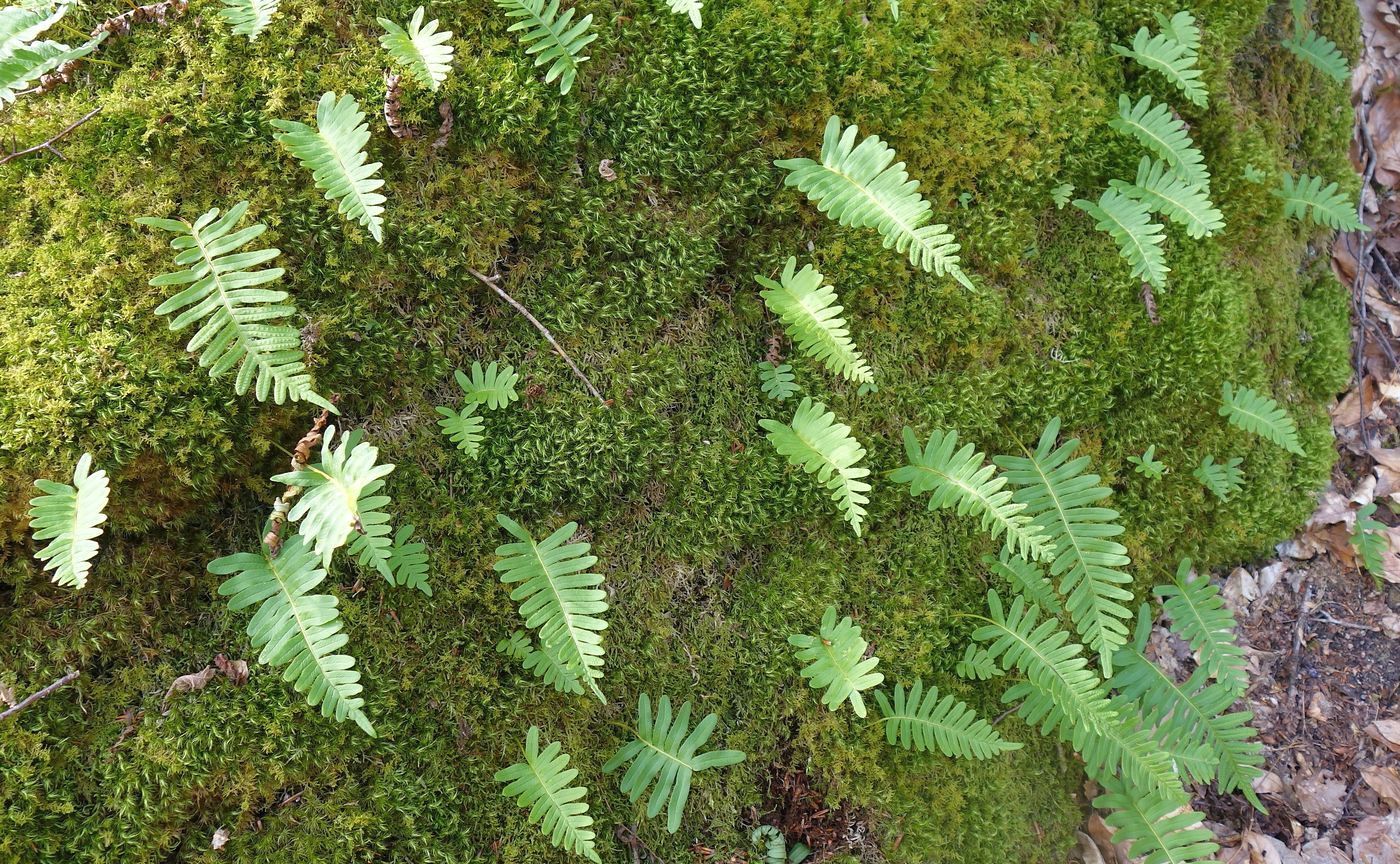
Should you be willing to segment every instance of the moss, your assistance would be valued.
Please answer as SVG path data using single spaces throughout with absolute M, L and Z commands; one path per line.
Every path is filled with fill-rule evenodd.
M 925 510 L 880 476 L 900 463 L 899 428 L 954 427 L 989 452 L 1012 452 L 1060 414 L 1115 492 L 1140 589 L 1170 571 L 1181 554 L 1221 566 L 1265 550 L 1304 515 L 1331 462 L 1325 403 L 1346 380 L 1346 302 L 1315 253 L 1324 238 L 1284 219 L 1268 188 L 1284 170 L 1346 178 L 1347 94 L 1277 48 L 1284 4 L 1200 2 L 1211 109 L 1197 110 L 1108 50 L 1172 4 L 1057 0 L 913 2 L 894 26 L 882 1 L 714 0 L 700 32 L 656 2 L 591 2 L 599 38 L 570 97 L 542 84 L 489 1 L 471 0 L 434 11 L 458 34 L 458 61 L 444 91 L 457 119 L 446 150 L 390 140 L 376 120 L 370 149 L 389 183 L 386 245 L 343 223 L 270 137 L 271 118 L 308 118 L 321 91 L 353 92 L 373 115 L 382 96 L 374 15 L 405 19 L 411 7 L 289 0 L 257 43 L 230 36 L 208 6 L 105 47 L 76 86 L 21 102 L 0 119 L 6 137 L 36 141 L 97 105 L 103 112 L 62 144 L 66 159 L 32 156 L 0 168 L 0 615 L 0 681 L 28 692 L 75 665 L 81 682 L 0 728 L 0 858 L 28 861 L 556 861 L 490 779 L 535 722 L 574 753 L 597 814 L 606 860 L 621 856 L 612 828 L 640 818 L 601 770 L 642 690 L 690 699 L 723 717 L 717 740 L 750 753 L 747 764 L 700 778 L 677 836 L 642 821 L 641 837 L 669 861 L 698 843 L 724 852 L 745 847 L 769 763 L 785 757 L 809 768 L 829 797 L 865 812 L 890 861 L 1059 861 L 1079 819 L 1073 758 L 1010 719 L 1002 726 L 1028 748 L 989 764 L 893 752 L 870 724 L 826 712 L 798 681 L 784 636 L 811 628 L 828 602 L 858 617 L 895 680 L 921 676 L 994 714 L 999 690 L 952 676 L 988 582 L 978 560 L 995 547 L 965 519 Z M 137 215 L 193 215 L 246 198 L 281 250 L 320 391 L 341 394 L 345 424 L 364 428 L 394 464 L 392 510 L 430 542 L 434 597 L 398 591 L 345 563 L 332 574 L 380 740 L 323 720 L 265 666 L 241 689 L 220 681 L 159 711 L 168 681 L 223 653 L 247 657 L 246 615 L 228 612 L 204 563 L 254 543 L 275 474 L 310 414 L 234 397 L 226 380 L 210 382 L 153 310 L 163 295 L 145 282 L 170 266 L 165 239 L 132 223 Z M 835 285 L 882 386 L 865 397 L 796 357 L 798 382 L 853 426 L 877 475 L 868 537 L 856 541 L 823 498 L 764 443 L 757 420 L 791 412 L 760 395 L 753 365 L 777 330 L 751 282 L 793 254 L 809 255 Z M 545 691 L 492 650 L 516 619 L 490 571 L 501 510 L 542 531 L 575 517 L 591 532 L 611 593 L 606 706 Z M 1134 168 L 1139 152 L 1105 126 L 1123 89 L 1177 105 L 1205 150 L 1228 231 L 1206 242 L 1168 231 L 1170 278 L 1153 325 L 1110 242 L 1076 209 L 1055 210 L 1049 190 L 1067 181 L 1086 197 Z M 962 243 L 979 294 L 912 270 L 873 235 L 836 226 L 782 185 L 773 158 L 814 154 L 830 112 L 890 140 Z M 114 476 L 111 533 L 86 592 L 54 589 L 34 566 L 21 515 L 33 476 L 58 476 L 86 449 Z M 521 404 L 489 416 L 481 460 L 466 462 L 437 434 L 432 407 L 452 398 L 452 368 L 500 357 L 523 372 Z M 1215 413 L 1223 380 L 1269 390 L 1300 420 L 1307 458 L 1255 446 Z M 502 267 L 510 290 L 549 326 L 614 403 L 600 409 L 531 327 L 466 272 Z M 1203 455 L 1246 455 L 1247 490 L 1221 506 L 1189 474 Z M 1345 0 L 1315 3 L 1323 30 L 1348 45 L 1357 23 Z M 410 89 L 404 112 L 421 129 L 437 126 L 437 96 Z M 1171 473 L 1150 482 L 1125 461 L 1152 443 Z M 99 1 L 71 16 L 82 29 L 117 8 Z M 208 848 L 218 826 L 233 832 L 222 854 Z M 1262 186 L 1243 179 L 1246 164 L 1272 175 Z

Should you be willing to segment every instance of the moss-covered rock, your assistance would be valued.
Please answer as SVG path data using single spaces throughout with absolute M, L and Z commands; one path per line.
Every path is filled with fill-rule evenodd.
M 570 96 L 544 85 L 491 2 L 463 0 L 429 9 L 457 34 L 457 64 L 440 95 L 409 88 L 404 117 L 425 135 L 397 142 L 374 117 L 369 148 L 387 180 L 386 243 L 344 223 L 272 138 L 272 118 L 308 120 L 322 91 L 352 92 L 373 116 L 384 95 L 375 15 L 406 20 L 413 6 L 290 0 L 255 44 L 229 34 L 212 0 L 196 0 L 184 18 L 112 40 L 75 83 L 0 113 L 4 138 L 32 144 L 96 106 L 103 110 L 60 147 L 0 166 L 0 681 L 26 693 L 75 665 L 81 682 L 0 727 L 0 859 L 23 861 L 544 861 L 558 858 L 490 782 L 536 723 L 574 755 L 595 808 L 605 861 L 627 859 L 612 830 L 641 816 L 598 769 L 620 743 L 640 690 L 691 700 L 722 717 L 717 743 L 749 752 L 748 763 L 700 778 L 680 834 L 643 820 L 641 838 L 669 861 L 698 843 L 724 852 L 744 847 L 773 761 L 803 765 L 837 801 L 864 813 L 890 861 L 1057 861 L 1078 819 L 1075 771 L 1063 752 L 1010 719 L 1001 728 L 1028 747 L 987 764 L 889 750 L 875 727 L 823 709 L 797 678 L 785 635 L 811 630 L 828 602 L 856 616 L 895 681 L 921 676 L 995 715 L 998 691 L 951 675 L 989 581 L 978 559 L 995 548 L 968 520 L 925 510 L 882 476 L 900 463 L 899 428 L 952 427 L 990 452 L 1011 452 L 1059 414 L 1115 490 L 1140 588 L 1189 556 L 1220 565 L 1258 553 L 1300 520 L 1331 463 L 1326 401 L 1345 382 L 1346 304 L 1309 241 L 1245 167 L 1346 177 L 1346 93 L 1278 48 L 1284 3 L 1197 1 L 1211 108 L 1203 111 L 1111 53 L 1166 0 L 908 0 L 896 25 L 883 1 L 709 0 L 700 32 L 658 0 L 590 0 L 599 37 Z M 220 681 L 159 711 L 168 682 L 221 652 L 247 657 L 246 614 L 228 612 L 204 564 L 255 543 L 273 484 L 311 412 L 235 397 L 228 379 L 210 381 L 154 309 L 166 294 L 146 281 L 170 268 L 166 238 L 133 222 L 140 215 L 188 217 L 244 199 L 281 250 L 317 383 L 395 464 L 392 509 L 430 544 L 434 596 L 398 591 L 343 561 L 332 572 L 379 740 L 325 720 L 265 666 L 241 689 Z M 755 366 L 777 330 L 751 277 L 775 272 L 790 253 L 813 260 L 836 286 L 881 389 L 863 396 L 791 352 L 799 383 L 852 425 L 876 472 L 868 536 L 857 541 L 810 482 L 766 445 L 757 420 L 791 413 L 760 394 Z M 1205 242 L 1168 230 L 1169 281 L 1153 324 L 1113 245 L 1081 211 L 1053 206 L 1050 191 L 1065 182 L 1092 198 L 1112 177 L 1130 176 L 1140 153 L 1106 126 L 1120 91 L 1166 99 L 1184 115 L 1205 152 L 1228 230 Z M 541 531 L 577 518 L 591 534 L 611 595 L 605 705 L 549 691 L 492 650 L 516 625 L 512 605 L 490 572 L 500 510 Z M 831 112 L 889 140 L 957 236 L 980 294 L 912 269 L 872 233 L 837 227 L 782 184 L 773 159 L 815 153 Z M 34 563 L 22 516 L 33 477 L 61 475 L 86 450 L 113 476 L 110 533 L 86 591 L 53 588 Z M 452 368 L 499 357 L 521 370 L 523 402 L 489 417 L 480 461 L 466 461 L 438 434 L 432 407 L 450 398 Z M 1224 380 L 1272 392 L 1300 422 L 1307 457 L 1255 445 L 1215 413 Z M 507 288 L 548 326 L 612 402 L 600 408 L 532 327 L 467 272 L 502 270 Z M 1189 475 L 1204 454 L 1245 456 L 1246 491 L 1222 505 Z M 1346 47 L 1357 31 L 1349 0 L 1322 0 L 1322 27 Z M 1125 459 L 1153 444 L 1172 471 L 1158 482 L 1134 474 Z M 101 0 L 68 16 L 81 30 L 124 7 Z M 445 149 L 431 147 L 444 97 L 456 122 Z M 232 838 L 216 856 L 208 839 L 222 825 Z

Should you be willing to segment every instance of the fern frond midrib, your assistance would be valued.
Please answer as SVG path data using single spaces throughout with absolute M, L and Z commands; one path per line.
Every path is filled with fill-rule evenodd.
M 244 328 L 239 325 L 236 314 L 237 307 L 231 303 L 216 265 L 216 261 L 210 254 L 207 246 L 198 229 L 186 222 L 190 229 L 190 235 L 198 246 L 204 265 L 208 270 L 222 307 L 233 325 L 237 340 L 247 356 L 270 375 L 275 371 L 269 362 L 265 360 L 255 341 L 244 333 Z
M 307 465 L 307 470 L 324 478 L 325 484 L 333 486 L 345 501 L 347 512 L 355 514 L 355 527 L 359 528 L 359 500 L 358 495 L 352 494 L 352 490 L 336 476 L 330 474 L 321 469 L 316 465 Z
M 832 307 L 814 308 L 807 303 L 808 298 L 814 296 L 816 292 L 807 292 L 800 296 L 782 284 L 784 293 L 799 305 L 805 315 L 806 321 L 811 325 L 803 331 L 808 334 L 815 334 L 827 347 L 831 354 L 842 358 L 853 367 L 860 361 L 858 356 L 849 343 L 844 345 L 829 331 L 830 322 L 823 321 L 816 313 L 826 311 Z M 819 280 L 818 291 L 821 288 Z
M 562 598 L 546 563 L 538 551 L 538 544 L 531 538 L 530 545 L 530 553 L 539 566 L 551 593 L 565 623 L 564 632 L 578 659 L 580 667 L 577 671 L 578 676 L 589 684 L 596 694 L 599 690 L 594 682 L 586 660 L 586 655 L 581 644 L 575 635 L 576 631 L 573 621 L 573 616 L 569 611 Z
M 857 681 L 850 676 L 849 670 L 844 667 L 835 653 L 831 650 L 835 643 L 834 640 L 829 640 L 823 635 L 818 633 L 818 641 L 830 662 L 831 667 L 835 669 L 841 679 L 849 688 L 851 693 L 859 693 L 860 689 Z M 856 657 L 856 666 L 860 663 L 861 657 Z
M 1049 657 L 1042 652 L 1036 644 L 1026 639 L 1018 632 L 1004 623 L 993 621 L 991 623 L 1003 632 L 1008 634 L 1039 660 L 1045 668 L 1051 671 L 1064 692 L 1077 694 L 1070 682 L 1064 677 L 1059 668 Z M 1099 718 L 1091 714 L 1083 714 L 1075 710 L 1096 733 L 1105 734 L 1098 720 Z
M 909 238 L 911 243 L 924 247 L 924 245 L 919 239 L 916 232 L 920 226 L 910 224 L 892 210 L 878 197 L 872 194 L 866 187 L 838 168 L 833 167 L 824 160 L 822 166 L 827 170 L 838 176 L 853 188 L 859 191 L 862 196 L 881 210 L 897 225 L 903 234 Z
M 555 796 L 556 790 L 551 789 L 545 778 L 539 772 L 536 766 L 538 758 L 531 760 L 527 760 L 527 764 L 533 777 L 549 802 L 564 830 L 563 832 L 573 836 L 577 835 L 577 829 L 571 822 L 571 817 L 564 812 L 563 805 Z
M 652 750 L 678 765 L 693 772 L 696 770 L 694 764 L 686 761 L 672 754 L 667 750 L 657 746 L 647 737 L 637 731 L 636 739 Z
M 1185 707 L 1196 717 L 1203 735 L 1212 749 L 1222 761 L 1226 756 L 1231 756 L 1232 765 L 1235 761 L 1225 742 L 1221 740 L 1214 722 L 1218 717 L 1214 714 L 1203 710 L 1191 696 L 1184 691 L 1179 683 L 1165 673 L 1161 668 L 1134 649 L 1133 653 L 1141 664 L 1150 668 L 1152 674 L 1178 698 L 1173 708 Z
M 531 19 L 538 25 L 545 28 L 551 35 L 555 44 L 563 48 L 566 44 L 563 39 L 565 33 L 558 29 L 557 24 L 561 16 L 556 14 L 552 21 L 547 21 L 526 2 L 517 2 L 518 7 L 526 11 Z M 570 67 L 577 68 L 577 63 L 572 53 L 568 49 L 561 52 L 560 58 L 566 59 Z M 539 5 L 542 10 L 548 8 L 543 4 Z
M 302 642 L 313 659 L 322 680 L 328 683 L 327 693 L 334 693 L 337 700 L 343 703 L 344 699 L 334 685 L 329 683 L 331 679 L 331 670 L 326 669 L 322 663 L 323 654 L 317 652 L 309 632 L 300 615 L 296 603 L 296 598 L 291 592 L 278 566 L 279 558 L 270 558 L 268 562 L 268 568 L 276 580 L 279 590 L 294 620 Z M 358 715 L 362 713 L 359 709 L 352 709 L 350 716 Z
M 1151 819 L 1139 806 L 1137 798 L 1132 795 L 1124 795 L 1128 802 L 1122 808 L 1131 811 L 1137 818 L 1138 824 L 1148 832 L 1160 853 L 1167 855 L 1166 864 L 1186 864 L 1185 860 L 1177 857 L 1168 837 L 1159 831 L 1155 820 Z
M 360 187 L 364 180 L 355 178 L 337 146 L 338 142 L 321 130 L 319 118 L 316 133 L 326 145 L 328 151 L 335 161 L 341 175 L 351 182 L 347 184 L 362 213 L 370 214 L 373 205 L 365 200 L 364 193 Z M 358 123 L 348 129 L 347 134 L 351 134 Z M 339 103 L 338 101 L 332 104 L 333 110 Z
M 958 478 L 929 466 L 920 464 L 914 464 L 910 467 L 942 478 L 952 485 L 962 490 L 983 505 L 983 511 L 1000 523 L 1010 536 L 1024 532 L 1023 527 L 1015 523 L 1013 519 L 1005 517 L 997 506 L 976 486 L 970 485 Z
M 940 722 L 915 714 L 900 714 L 896 713 L 880 717 L 882 722 L 896 721 L 916 723 L 928 728 L 941 729 L 954 736 L 967 737 L 967 731 L 950 725 L 944 722 Z
M 1118 238 L 1127 238 L 1137 253 L 1137 260 L 1147 260 L 1149 256 L 1148 247 L 1155 249 L 1155 246 L 1145 246 L 1139 239 L 1137 231 L 1132 227 L 1121 221 L 1112 211 L 1107 208 L 1100 206 L 1098 209 L 1103 216 L 1119 229 L 1114 236 Z

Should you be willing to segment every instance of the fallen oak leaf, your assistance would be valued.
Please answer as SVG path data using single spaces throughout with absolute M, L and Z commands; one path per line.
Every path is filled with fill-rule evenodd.
M 1400 809 L 1400 775 L 1395 768 L 1373 765 L 1361 769 L 1360 774 L 1365 783 L 1393 808 Z

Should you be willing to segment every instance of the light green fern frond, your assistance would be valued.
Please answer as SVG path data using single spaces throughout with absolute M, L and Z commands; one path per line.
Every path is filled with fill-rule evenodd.
M 1212 455 L 1207 454 L 1192 474 L 1221 501 L 1228 501 L 1243 485 L 1244 480 L 1242 470 L 1238 467 L 1243 461 L 1242 457 L 1234 457 L 1223 463 L 1216 463 Z
M 1101 195 L 1097 203 L 1082 199 L 1074 200 L 1074 206 L 1086 212 L 1096 220 L 1095 228 L 1108 234 L 1117 244 L 1120 256 L 1131 265 L 1131 276 L 1159 288 L 1165 287 L 1168 271 L 1162 246 L 1164 238 L 1162 226 L 1151 219 L 1151 211 L 1145 203 L 1133 199 L 1114 189 L 1107 189 Z
M 857 536 L 861 534 L 870 484 L 863 479 L 869 475 L 869 469 L 856 465 L 867 453 L 852 436 L 850 427 L 839 422 L 823 403 L 804 397 L 798 408 L 790 425 L 768 419 L 760 420 L 760 426 L 769 432 L 766 436 L 780 455 L 785 456 L 791 464 L 801 467 L 805 473 L 815 474 L 818 482 L 827 489 Z
M 1202 152 L 1194 146 L 1184 122 L 1176 118 L 1166 103 L 1153 103 L 1150 96 L 1145 96 L 1135 104 L 1125 95 L 1119 94 L 1118 115 L 1109 120 L 1109 125 L 1118 132 L 1133 138 L 1162 160 L 1188 184 L 1200 187 L 1208 192 L 1210 177 Z
M 388 497 L 374 494 L 383 487 L 383 479 L 395 469 L 394 464 L 377 464 L 378 450 L 372 445 L 362 442 L 356 433 L 345 434 L 338 448 L 332 449 L 336 428 L 332 425 L 327 428 L 322 440 L 320 461 L 297 471 L 281 473 L 271 478 L 274 482 L 304 488 L 288 513 L 288 520 L 300 523 L 300 532 L 321 556 L 323 566 L 329 566 L 332 554 L 346 543 L 352 530 L 363 530 L 362 517 L 388 503 Z
M 219 208 L 212 208 L 193 222 L 141 216 L 136 222 L 173 233 L 172 248 L 176 250 L 175 264 L 185 269 L 151 278 L 150 286 L 186 286 L 158 306 L 155 313 L 174 316 L 168 327 L 175 331 L 203 322 L 186 347 L 191 352 L 199 351 L 199 362 L 214 379 L 235 369 L 234 391 L 241 396 L 252 387 L 258 400 L 307 401 L 335 412 L 333 405 L 314 391 L 304 361 L 299 330 L 281 321 L 297 312 L 284 291 L 260 287 L 279 279 L 285 271 L 279 267 L 252 269 L 277 257 L 281 251 L 275 248 L 239 251 L 266 231 L 266 225 L 258 223 L 233 231 L 248 209 L 248 201 L 241 201 L 220 217 Z
M 1159 479 L 1166 473 L 1167 469 L 1164 463 L 1155 458 L 1155 444 L 1149 446 L 1141 456 L 1131 455 L 1127 457 L 1127 461 L 1135 466 L 1135 472 L 1151 479 Z
M 1204 816 L 1189 809 L 1190 797 L 1157 790 L 1146 790 L 1110 777 L 1103 782 L 1106 791 L 1093 800 L 1094 808 L 1110 812 L 1104 822 L 1115 831 L 1114 841 L 1128 843 L 1128 856 L 1145 864 L 1195 864 L 1212 860 L 1219 847 L 1213 840 L 1213 833 L 1202 824 Z
M 1295 177 L 1285 174 L 1282 179 L 1282 186 L 1272 193 L 1284 201 L 1286 217 L 1301 220 L 1310 219 L 1315 223 L 1339 231 L 1370 231 L 1369 227 L 1363 224 L 1358 216 L 1356 204 L 1340 191 L 1335 181 L 1323 187 L 1323 178 L 1306 175 Z
M 541 646 L 531 648 L 522 661 L 523 667 L 558 692 L 584 696 L 585 692 L 577 674 L 565 665 L 554 646 Z
M 499 641 L 496 646 L 496 651 L 507 656 L 516 661 L 523 661 L 532 649 L 531 639 L 524 630 L 516 630 L 508 637 Z
M 1026 504 L 1013 501 L 1013 492 L 1005 488 L 1007 481 L 970 442 L 959 449 L 956 431 L 934 431 L 922 449 L 912 430 L 906 426 L 903 435 L 907 464 L 890 474 L 893 482 L 909 484 L 911 497 L 931 491 L 928 509 L 954 508 L 959 515 L 974 513 L 979 516 L 982 528 L 994 538 L 1005 535 L 1007 545 L 1018 554 L 1035 559 L 1049 559 L 1052 551 L 1050 540 L 1025 511 Z
M 1154 14 L 1162 33 L 1180 44 L 1192 54 L 1198 54 L 1201 43 L 1201 30 L 1193 14 L 1186 10 L 1176 12 L 1169 20 L 1163 13 L 1155 12 Z
M 362 687 L 353 656 L 332 653 L 348 643 L 337 608 L 338 601 L 333 595 L 309 593 L 323 582 L 327 574 L 301 535 L 294 535 L 283 544 L 278 557 L 270 559 L 264 554 L 240 553 L 220 558 L 207 565 L 210 573 L 232 577 L 220 584 L 218 594 L 230 597 L 229 608 L 236 611 L 261 603 L 246 629 L 254 648 L 262 649 L 257 661 L 275 667 L 286 666 L 282 676 L 315 707 L 320 706 L 322 715 L 342 722 L 349 717 L 372 737 L 376 733 L 363 711 Z
M 1300 457 L 1304 452 L 1299 441 L 1296 423 L 1274 399 L 1247 387 L 1241 387 L 1237 391 L 1231 383 L 1227 382 L 1222 385 L 1222 403 L 1219 409 L 1219 414 L 1226 417 L 1228 422 L 1247 432 L 1257 435 Z
M 107 520 L 105 509 L 109 499 L 108 477 L 103 470 L 92 471 L 92 456 L 85 452 L 75 466 L 72 485 L 38 478 L 34 484 L 43 494 L 31 499 L 28 513 L 33 541 L 50 541 L 34 554 L 46 571 L 53 570 L 52 581 L 60 586 L 81 589 L 85 586 L 94 559 L 99 551 L 98 539 L 103 532 L 102 524 Z
M 427 579 L 429 569 L 425 543 L 411 540 L 415 525 L 407 524 L 399 528 L 395 535 L 389 553 L 388 565 L 393 575 L 392 583 L 398 586 L 415 588 L 426 596 L 432 596 L 432 589 Z
M 481 403 L 490 410 L 496 410 L 518 400 L 518 395 L 515 388 L 519 380 L 519 376 L 511 365 L 501 366 L 494 360 L 484 370 L 479 361 L 473 363 L 470 378 L 460 370 L 456 370 L 454 377 L 469 403 Z
M 468 401 L 459 412 L 445 406 L 436 406 L 435 411 L 443 417 L 437 422 L 442 430 L 464 455 L 474 458 L 479 455 L 481 444 L 484 439 L 484 424 L 482 418 L 476 414 L 479 403 Z
M 1005 580 L 1017 593 L 1028 601 L 1053 614 L 1059 615 L 1062 608 L 1053 586 L 1041 570 L 1040 566 L 1003 548 L 998 558 L 983 556 L 982 561 L 991 571 Z
M 1351 536 L 1351 543 L 1367 572 L 1378 578 L 1384 578 L 1387 571 L 1386 562 L 1391 552 L 1386 525 L 1374 517 L 1377 507 L 1374 501 L 1357 510 L 1354 530 Z
M 65 3 L 43 3 L 29 4 L 21 3 L 0 9 L 0 57 L 6 56 L 15 49 L 32 41 L 62 19 L 70 7 Z
M 16 38 L 12 39 L 8 50 L 0 53 L 0 107 L 14 102 L 19 96 L 24 94 L 44 76 L 66 63 L 90 55 L 109 33 L 104 32 L 76 48 L 57 42 L 46 40 L 23 42 Z
M 876 686 L 884 680 L 883 674 L 873 671 L 880 661 L 877 656 L 864 657 L 868 644 L 862 637 L 860 628 L 847 615 L 838 622 L 835 606 L 828 606 L 821 621 L 818 635 L 791 634 L 787 641 L 797 648 L 796 658 L 807 664 L 800 673 L 814 689 L 826 688 L 821 701 L 830 710 L 835 711 L 844 701 L 849 701 L 857 716 L 866 717 L 866 707 L 860 692 Z
M 448 43 L 454 34 L 450 31 L 438 31 L 439 22 L 435 19 L 424 25 L 425 7 L 419 6 L 414 13 L 406 29 L 385 18 L 376 19 L 385 32 L 379 39 L 381 45 L 394 61 L 406 70 L 421 84 L 436 92 L 449 73 L 455 49 Z
M 701 29 L 703 24 L 701 14 L 703 0 L 667 0 L 670 10 L 675 13 L 688 15 L 691 22 L 696 29 Z
M 597 562 L 588 543 L 567 543 L 579 529 L 577 523 L 568 523 L 538 543 L 522 526 L 503 514 L 497 514 L 497 522 L 518 541 L 501 545 L 496 549 L 497 561 L 494 566 L 503 584 L 514 586 L 510 599 L 520 603 L 519 612 L 527 627 L 537 631 L 542 648 L 558 659 L 567 670 L 586 683 L 600 701 L 607 702 L 596 682 L 603 675 L 604 651 L 601 634 L 608 624 L 598 616 L 607 610 L 601 575 L 586 571 Z
M 280 0 L 222 0 L 223 6 L 219 11 L 219 17 L 230 25 L 232 34 L 246 36 L 250 42 L 256 41 L 278 10 Z
M 982 681 L 1003 675 L 1002 671 L 988 653 L 978 646 L 970 644 L 965 647 L 964 655 L 955 665 L 955 674 L 965 679 Z
M 560 0 L 527 0 L 496 0 L 497 6 L 504 10 L 508 16 L 519 20 L 508 28 L 508 32 L 524 31 L 520 38 L 526 46 L 526 54 L 537 55 L 533 64 L 537 67 L 549 65 L 544 78 L 546 84 L 560 80 L 561 95 L 567 95 L 576 79 L 579 64 L 589 59 L 581 53 L 598 35 L 588 32 L 593 16 L 588 14 L 571 27 L 575 9 L 559 10 Z
M 873 375 L 868 364 L 854 346 L 833 286 L 823 284 L 824 276 L 809 264 L 796 272 L 796 257 L 787 260 L 779 283 L 758 274 L 754 277 L 765 289 L 760 294 L 768 308 L 783 322 L 786 333 L 808 354 L 821 362 L 834 373 L 853 381 L 872 382 Z
M 800 388 L 796 383 L 792 368 L 789 364 L 780 364 L 776 365 L 768 361 L 761 361 L 757 365 L 759 372 L 762 392 L 767 396 L 779 401 L 784 401 L 800 392 Z
M 825 129 L 820 163 L 804 158 L 777 160 L 774 165 L 789 171 L 784 184 L 800 189 L 823 212 L 843 226 L 874 228 L 884 237 L 884 246 L 907 254 L 912 265 L 940 276 L 951 275 L 970 290 L 972 284 L 960 268 L 959 248 L 944 224 L 931 224 L 931 205 L 918 192 L 918 183 L 909 179 L 904 162 L 893 163 L 895 151 L 874 134 L 855 144 L 859 127 L 852 125 L 843 131 L 839 117 L 831 116 Z
M 892 703 L 882 691 L 876 691 L 875 696 L 885 725 L 886 739 L 889 744 L 924 753 L 936 749 L 947 757 L 989 759 L 1002 753 L 1022 748 L 1022 744 L 1005 740 L 995 729 L 964 703 L 947 694 L 940 701 L 937 687 L 930 686 L 924 695 L 922 679 L 917 679 L 906 695 L 902 684 L 895 685 Z
M 1138 30 L 1134 37 L 1131 48 L 1116 45 L 1112 46 L 1115 53 L 1130 58 L 1145 68 L 1158 73 L 1179 90 L 1195 105 L 1205 109 L 1208 103 L 1208 92 L 1201 79 L 1203 73 L 1197 66 L 1197 52 L 1167 32 L 1160 33 L 1154 36 L 1145 27 Z
M 1349 79 L 1351 74 L 1348 62 L 1334 42 L 1312 29 L 1308 29 L 1299 35 L 1284 37 L 1280 43 L 1289 51 L 1312 66 L 1340 83 L 1344 83 Z
M 662 695 L 653 719 L 649 695 L 643 691 L 638 699 L 636 738 L 622 747 L 603 767 L 603 773 L 611 773 L 627 763 L 631 763 L 621 782 L 621 790 L 634 804 L 654 784 L 647 806 L 647 818 L 655 818 L 665 806 L 667 813 L 667 832 L 674 834 L 679 828 L 695 772 L 741 763 L 747 755 L 738 750 L 715 750 L 702 753 L 698 752 L 709 740 L 717 723 L 717 716 L 710 712 L 690 731 L 691 702 L 685 702 L 673 718 L 669 696 Z
M 595 833 L 592 829 L 593 820 L 588 814 L 588 804 L 583 800 L 587 793 L 587 788 L 568 785 L 579 775 L 577 769 L 567 768 L 571 756 L 563 753 L 560 742 L 550 742 L 542 752 L 539 747 L 540 729 L 532 725 L 528 731 L 524 751 L 525 759 L 497 772 L 493 777 L 496 782 L 507 784 L 501 794 L 508 799 L 514 799 L 519 807 L 529 810 L 528 824 L 538 824 L 542 832 L 555 847 L 581 856 L 598 864 L 600 860 L 594 845 Z
M 1060 579 L 1058 587 L 1076 627 L 1090 649 L 1099 653 L 1103 673 L 1110 676 L 1112 653 L 1128 639 L 1126 621 L 1133 613 L 1123 602 L 1132 600 L 1131 576 L 1121 570 L 1130 563 L 1125 546 L 1112 539 L 1123 532 L 1116 510 L 1096 505 L 1112 493 L 1099 483 L 1099 475 L 1084 473 L 1090 462 L 1087 456 L 1071 458 L 1080 443 L 1075 438 L 1056 448 L 1060 427 L 1059 417 L 1049 421 L 1033 453 L 1026 457 L 997 456 L 995 462 L 1018 489 L 1013 500 L 1026 505 L 1026 511 L 1055 543 L 1051 575 Z
M 900 11 L 899 0 L 888 0 L 888 4 L 891 11 L 892 17 L 895 22 L 898 22 L 900 15 Z
M 1191 238 L 1199 239 L 1213 234 L 1225 227 L 1223 215 L 1211 202 L 1206 189 L 1187 182 L 1162 162 L 1144 156 L 1140 161 L 1135 183 L 1128 183 L 1115 179 L 1110 181 L 1110 186 L 1119 192 L 1145 204 L 1151 212 L 1158 213 L 1183 226 Z
M 1244 651 L 1238 644 L 1236 634 L 1236 621 L 1220 595 L 1220 590 L 1205 577 L 1188 582 L 1192 561 L 1187 557 L 1181 561 L 1172 583 L 1155 587 L 1154 594 L 1162 600 L 1164 610 L 1170 620 L 1170 630 L 1187 642 L 1198 658 L 1199 663 L 1212 677 L 1228 686 L 1236 698 L 1243 695 L 1248 684 Z
M 383 243 L 383 207 L 386 197 L 377 191 L 385 182 L 375 175 L 382 163 L 369 163 L 364 148 L 370 137 L 365 117 L 354 97 L 348 94 L 337 98 L 334 92 L 326 92 L 318 102 L 315 128 L 296 121 L 274 119 L 271 124 L 280 131 L 273 137 L 312 172 L 315 185 L 324 192 L 326 199 L 337 203 L 338 211 L 348 220 L 365 226 L 377 242 Z

